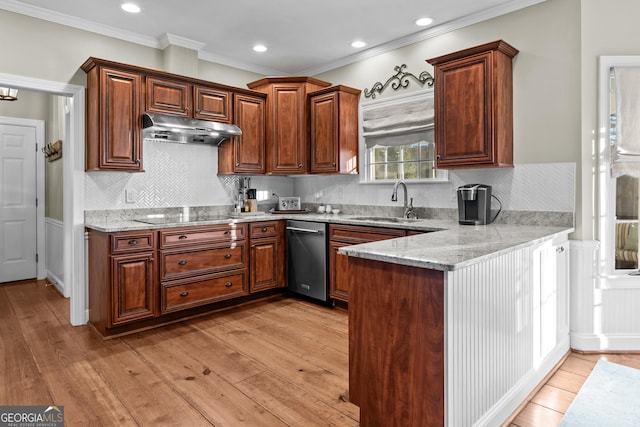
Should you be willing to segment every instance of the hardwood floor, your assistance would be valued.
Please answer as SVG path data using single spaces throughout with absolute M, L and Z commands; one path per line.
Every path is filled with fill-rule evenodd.
M 640 354 L 636 353 L 604 354 L 584 354 L 576 352 L 572 352 L 557 370 L 540 389 L 527 404 L 508 425 L 520 427 L 554 427 L 559 425 L 564 415 L 599 359 L 604 359 L 614 363 L 628 366 L 633 368 L 640 369 Z
M 69 326 L 69 302 L 43 281 L 0 285 L 0 405 L 64 405 L 66 425 L 145 426 L 150 425 L 256 427 L 358 426 L 359 409 L 348 401 L 348 321 L 347 312 L 329 309 L 295 299 L 280 299 L 257 303 L 125 337 L 103 340 L 87 326 Z M 555 426 L 601 355 L 572 354 L 512 422 L 511 426 Z M 640 354 L 604 355 L 613 362 L 640 369 Z
M 52 288 L 42 281 L 0 286 L 0 405 L 64 405 L 66 426 L 88 425 L 265 426 L 358 426 L 359 409 L 347 401 L 348 373 L 347 313 L 292 299 L 271 300 L 124 337 L 104 341 L 87 326 L 69 326 L 69 303 Z

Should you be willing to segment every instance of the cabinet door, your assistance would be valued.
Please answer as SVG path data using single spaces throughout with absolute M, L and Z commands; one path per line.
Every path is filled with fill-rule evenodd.
M 334 92 L 318 96 L 311 97 L 310 105 L 310 173 L 338 173 L 339 127 L 339 121 L 338 94 Z
M 199 119 L 208 120 L 226 123 L 230 123 L 232 110 L 231 107 L 232 101 L 231 94 L 227 91 L 201 86 L 194 86 L 194 117 Z
M 307 172 L 307 130 L 305 97 L 306 93 L 302 84 L 277 84 L 273 86 L 272 96 L 273 100 L 271 129 L 269 153 L 271 161 L 268 166 L 268 172 L 275 174 L 303 174 Z
M 491 137 L 492 121 L 491 111 L 492 107 L 492 57 L 490 53 L 486 53 L 444 64 L 436 70 L 436 95 L 437 101 L 435 123 L 438 167 L 445 167 L 450 164 L 480 164 L 493 162 L 493 142 Z
M 338 253 L 338 248 L 349 245 L 345 243 L 335 242 L 330 242 L 329 253 L 329 261 L 330 271 L 329 275 L 330 293 L 330 298 L 338 300 L 348 302 L 349 292 L 349 282 L 345 275 L 348 269 L 349 257 Z
M 265 102 L 264 98 L 240 94 L 235 94 L 234 103 L 234 122 L 242 131 L 242 135 L 226 141 L 219 147 L 219 174 L 243 173 L 248 174 L 265 174 Z
M 154 77 L 147 77 L 146 82 L 146 112 L 158 113 L 184 117 L 191 117 L 190 107 L 192 104 L 192 86 L 187 83 L 162 79 Z
M 93 133 L 89 132 L 87 144 L 95 145 L 87 150 L 89 156 L 93 157 L 93 153 L 98 149 L 96 155 L 99 159 L 98 165 L 92 165 L 88 156 L 87 169 L 94 170 L 109 170 L 142 171 L 141 126 L 140 112 L 142 95 L 142 78 L 140 74 L 102 68 L 100 75 L 100 124 L 88 123 L 89 127 L 100 126 L 100 142 L 91 141 Z
M 251 292 L 280 287 L 284 285 L 282 280 L 283 274 L 284 255 L 282 252 L 282 244 L 279 239 L 275 238 L 264 238 L 251 241 L 251 257 L 250 286 Z
M 156 291 L 154 269 L 154 257 L 152 252 L 135 254 L 114 256 L 112 258 L 111 325 L 113 326 L 156 316 L 157 312 Z

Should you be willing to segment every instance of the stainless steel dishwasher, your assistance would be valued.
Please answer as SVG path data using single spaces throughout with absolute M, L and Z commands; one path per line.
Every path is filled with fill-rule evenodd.
M 325 223 L 294 220 L 287 220 L 288 259 L 288 289 L 292 292 L 322 301 L 328 301 L 327 282 L 327 236 Z

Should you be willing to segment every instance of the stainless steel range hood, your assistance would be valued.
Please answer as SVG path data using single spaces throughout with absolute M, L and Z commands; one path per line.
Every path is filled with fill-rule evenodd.
M 217 146 L 230 137 L 242 135 L 241 131 L 237 126 L 224 123 L 158 114 L 143 114 L 143 138 L 157 141 L 179 143 L 190 143 L 205 144 Z

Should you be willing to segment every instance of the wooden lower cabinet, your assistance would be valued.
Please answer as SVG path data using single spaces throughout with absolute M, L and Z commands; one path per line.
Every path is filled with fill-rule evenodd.
M 117 325 L 157 316 L 154 265 L 154 252 L 146 252 L 127 255 L 112 256 L 112 282 L 111 325 Z
M 250 291 L 254 292 L 286 286 L 285 275 L 285 268 L 286 264 L 285 255 L 284 230 L 284 221 L 253 222 L 250 227 L 250 233 L 251 239 L 250 244 L 251 248 L 250 261 L 251 259 L 250 272 Z
M 245 269 L 231 273 L 214 274 L 199 277 L 195 282 L 193 279 L 186 279 L 163 283 L 161 287 L 161 312 L 166 313 L 224 300 L 249 295 L 246 277 L 247 273 Z
M 340 225 L 331 224 L 329 227 L 329 276 L 330 298 L 344 302 L 349 302 L 349 281 L 342 279 L 348 268 L 349 258 L 338 253 L 340 247 L 406 236 L 407 231 L 398 229 L 364 226 Z
M 249 296 L 249 248 L 247 242 L 247 224 L 230 224 L 107 233 L 91 230 L 89 234 L 89 322 L 103 335 L 107 336 L 130 332 L 183 318 L 190 315 L 206 312 L 221 306 L 204 307 L 210 304 Z M 280 226 L 271 228 L 280 232 L 272 236 L 256 240 L 260 248 L 274 246 L 266 251 L 256 250 L 259 284 L 255 289 L 265 289 L 283 285 L 282 276 L 284 255 L 282 251 L 284 244 L 277 236 L 284 236 Z M 267 253 L 271 254 L 271 265 L 263 260 Z M 275 278 L 271 284 L 267 277 L 272 274 Z M 265 223 L 260 229 L 270 225 Z

